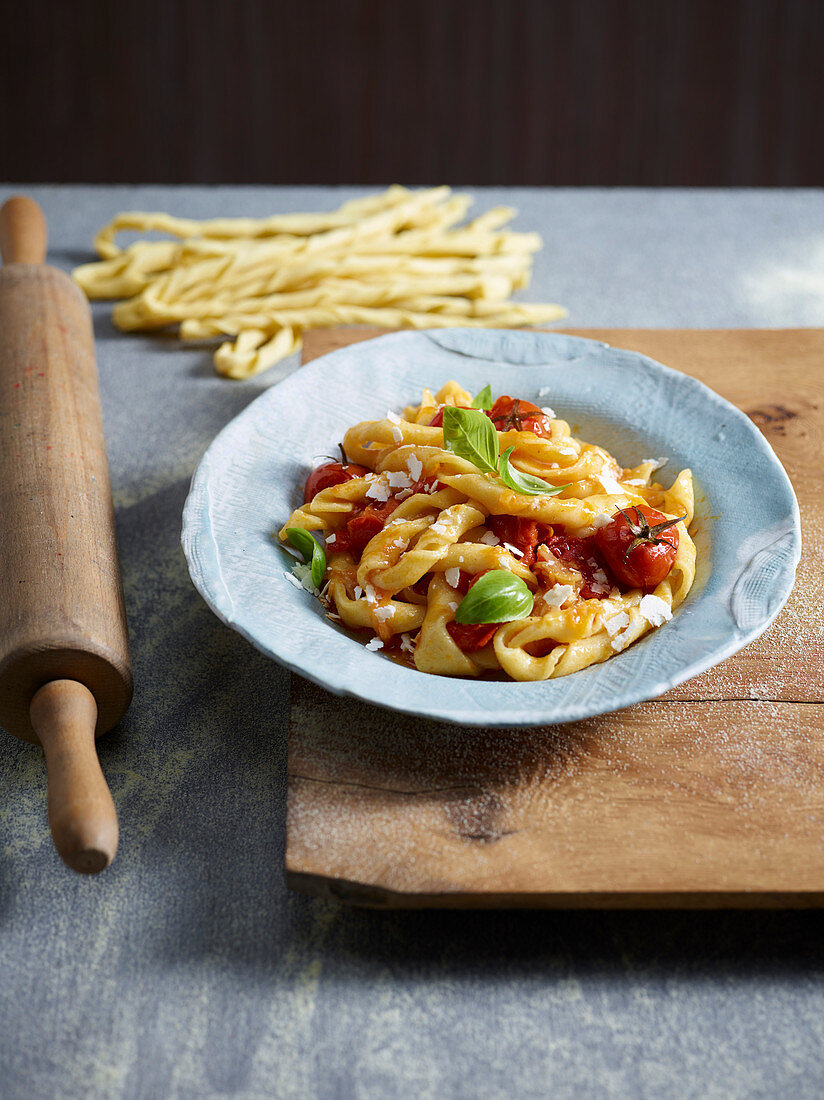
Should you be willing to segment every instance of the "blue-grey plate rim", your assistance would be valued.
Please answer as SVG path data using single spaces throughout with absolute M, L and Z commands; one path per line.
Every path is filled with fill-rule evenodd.
M 789 478 L 765 438 L 747 416 L 702 383 L 638 353 L 564 334 L 460 328 L 398 332 L 345 347 L 315 360 L 264 392 L 218 434 L 198 465 L 184 509 L 182 542 L 193 583 L 216 615 L 265 654 L 330 691 L 425 718 L 486 727 L 537 726 L 583 719 L 650 699 L 727 658 L 761 634 L 780 612 L 792 589 L 801 546 L 798 505 Z M 564 678 L 533 683 L 461 679 L 427 675 L 385 659 L 327 620 L 317 599 L 286 581 L 283 554 L 271 537 L 298 503 L 306 472 L 322 452 L 332 453 L 347 426 L 417 401 L 425 384 L 436 390 L 453 376 L 474 393 L 489 381 L 495 392 L 511 392 L 553 407 L 582 437 L 605 446 L 626 466 L 661 453 L 671 460 L 657 476 L 667 485 L 681 467 L 691 466 L 696 481 L 699 566 L 693 590 L 668 624 L 609 660 Z

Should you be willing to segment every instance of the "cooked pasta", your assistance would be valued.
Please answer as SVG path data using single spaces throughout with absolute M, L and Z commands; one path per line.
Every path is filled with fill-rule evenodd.
M 610 658 L 670 619 L 689 591 L 695 576 L 696 549 L 688 531 L 694 513 L 691 470 L 682 470 L 668 489 L 652 479 L 663 460 L 650 459 L 625 469 L 605 449 L 572 436 L 568 422 L 526 400 L 505 396 L 480 402 L 454 381 L 435 394 L 425 389 L 419 404 L 349 428 L 343 439 L 346 463 L 327 463 L 310 474 L 303 505 L 294 512 L 278 535 L 285 543 L 294 529 L 324 536 L 325 568 L 321 585 L 303 582 L 320 596 L 331 616 L 353 630 L 370 632 L 368 647 L 413 664 L 421 672 L 468 677 L 495 674 L 525 682 L 563 676 Z M 298 575 L 308 579 L 308 565 L 295 567 Z

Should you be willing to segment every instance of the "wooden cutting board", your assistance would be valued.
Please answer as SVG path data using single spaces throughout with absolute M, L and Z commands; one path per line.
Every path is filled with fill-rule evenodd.
M 771 630 L 737 655 L 652 702 L 562 726 L 510 730 L 459 727 L 411 718 L 332 695 L 297 677 L 293 677 L 288 770 L 286 881 L 294 889 L 365 905 L 385 907 L 476 906 L 616 907 L 810 906 L 824 904 L 824 493 L 821 470 L 824 457 L 824 330 L 567 330 L 643 353 L 701 379 L 748 414 L 769 439 L 793 481 L 801 507 L 804 547 L 796 589 Z M 331 330 L 306 336 L 304 362 L 346 344 L 379 334 L 373 330 Z

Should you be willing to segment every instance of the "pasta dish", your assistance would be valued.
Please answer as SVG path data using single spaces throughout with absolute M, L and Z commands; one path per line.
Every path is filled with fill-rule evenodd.
M 311 471 L 303 500 L 278 535 L 304 558 L 286 577 L 319 595 L 331 619 L 370 636 L 367 645 L 428 673 L 455 676 L 504 675 L 521 682 L 564 676 L 610 658 L 670 619 L 694 581 L 696 550 L 688 531 L 694 513 L 691 470 L 682 470 L 667 490 L 652 478 L 665 459 L 649 459 L 625 469 L 605 449 L 572 436 L 569 424 L 549 408 L 505 395 L 493 399 L 489 385 L 474 397 L 454 381 L 435 393 L 425 389 L 419 404 L 350 427 L 343 438 L 341 462 L 329 461 Z

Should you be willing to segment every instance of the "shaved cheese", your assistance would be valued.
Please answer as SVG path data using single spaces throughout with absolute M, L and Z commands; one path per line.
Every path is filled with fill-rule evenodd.
M 329 545 L 333 544 L 336 540 L 336 533 L 332 533 L 326 536 L 326 544 Z
M 458 607 L 458 602 L 456 601 L 450 601 L 448 604 L 449 609 L 453 611 L 456 611 Z
M 373 614 L 378 621 L 383 622 L 394 617 L 396 609 L 393 605 L 390 604 L 375 608 Z
M 383 648 L 384 644 L 382 640 L 376 636 L 374 637 L 366 644 L 365 649 L 373 651 L 376 651 Z
M 547 590 L 543 595 L 544 602 L 547 606 L 560 608 L 567 599 L 574 594 L 574 589 L 571 585 L 556 583 L 553 587 Z
M 492 531 L 488 531 L 480 538 L 480 542 L 486 545 L 492 546 L 496 546 L 500 544 L 500 540 Z
M 630 621 L 627 613 L 623 611 L 604 621 L 605 628 L 610 636 L 613 637 L 623 628 L 628 626 Z
M 377 603 L 377 598 L 375 588 L 371 584 L 367 584 L 365 590 L 366 598 L 369 603 Z
M 552 419 L 556 419 L 556 413 L 552 408 L 548 407 L 542 407 L 541 410 L 548 418 Z
M 355 600 L 359 600 L 363 595 L 363 590 L 359 584 L 354 587 L 354 596 Z
M 408 488 L 412 484 L 408 475 L 403 471 L 390 471 L 387 475 L 389 486 L 393 488 Z
M 421 461 L 413 454 L 410 454 L 407 459 L 407 466 L 410 475 L 413 482 L 416 482 L 420 479 L 423 468 Z
M 412 653 L 414 653 L 415 647 L 410 635 L 411 634 L 405 633 L 401 637 L 401 643 L 400 647 L 402 651 Z
M 611 648 L 616 652 L 620 652 L 628 646 L 632 640 L 631 634 L 633 630 L 632 626 L 629 626 L 621 633 L 612 638 L 611 643 Z
M 650 458 L 644 459 L 642 464 L 651 464 L 652 467 L 651 472 L 659 469 L 666 465 L 669 461 L 669 457 L 667 456 L 656 458 Z
M 638 606 L 641 614 L 652 626 L 659 626 L 672 618 L 672 612 L 666 601 L 659 597 L 650 594 L 642 597 Z
M 605 471 L 596 476 L 604 490 L 611 495 L 625 495 L 625 491 L 621 485 L 614 476 Z
M 444 570 L 444 577 L 446 581 L 452 588 L 456 588 L 460 580 L 460 568 L 455 567 Z
M 403 442 L 403 433 L 400 427 L 392 423 L 391 430 L 392 435 L 396 442 L 401 443 Z
M 292 570 L 290 575 L 297 584 L 304 589 L 314 594 L 318 594 L 318 590 L 312 581 L 311 570 L 311 565 L 303 562 L 296 562 Z
M 515 556 L 519 558 L 524 558 L 524 552 L 510 543 L 504 541 L 503 546 L 511 553 Z
M 387 484 L 382 480 L 377 480 L 370 484 L 365 494 L 366 497 L 382 502 L 387 501 L 390 495 L 389 488 Z
M 592 527 L 597 530 L 609 524 L 612 519 L 612 515 L 610 513 L 600 512 L 592 519 Z
M 283 576 L 284 575 L 288 581 L 296 587 L 302 589 L 303 586 L 300 580 L 293 574 L 288 572 L 284 572 Z
M 394 424 L 397 425 L 401 424 L 401 418 L 396 413 L 391 410 L 388 410 L 386 416 L 387 419 Z

